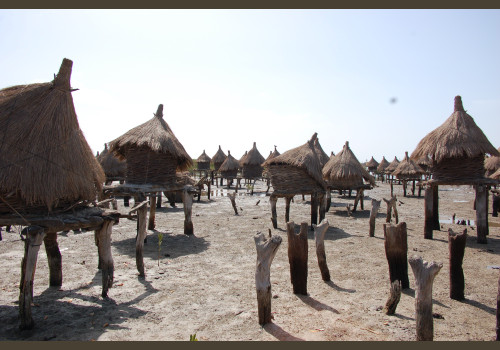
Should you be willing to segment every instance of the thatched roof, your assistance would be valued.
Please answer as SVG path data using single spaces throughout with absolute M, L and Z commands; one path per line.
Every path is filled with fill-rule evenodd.
M 264 167 L 272 165 L 290 165 L 294 167 L 301 168 L 319 184 L 324 187 L 325 185 L 321 173 L 321 168 L 319 159 L 316 151 L 314 147 L 314 142 L 317 136 L 316 132 L 310 140 L 303 145 L 289 150 L 278 156 L 265 161 L 263 165 Z
M 242 158 L 241 163 L 242 166 L 253 165 L 261 165 L 265 162 L 265 158 L 261 155 L 256 146 L 256 142 L 254 142 L 252 148 L 248 153 L 246 157 Z
M 492 175 L 488 176 L 493 179 L 500 180 L 500 168 L 496 170 L 495 173 L 493 173 Z
M 498 169 L 500 168 L 500 157 L 496 156 L 492 156 L 485 159 L 484 166 L 485 170 L 490 173 L 494 172 Z M 500 146 L 498 149 L 499 153 L 500 151 Z
M 396 169 L 400 162 L 397 158 L 396 155 L 394 159 L 385 169 L 385 172 L 388 174 L 390 174 Z
M 496 156 L 500 156 L 500 153 L 491 144 L 480 128 L 476 124 L 471 116 L 467 114 L 463 107 L 461 97 L 455 96 L 454 111 L 448 119 L 440 126 L 431 132 L 421 140 L 411 155 L 411 159 L 417 160 L 424 158 L 434 159 L 434 161 L 438 163 L 446 158 L 458 158 L 462 157 L 473 158 L 487 153 Z
M 211 162 L 211 158 L 205 153 L 205 150 L 203 150 L 203 153 L 198 157 L 197 162 L 200 162 L 207 163 Z
M 373 157 L 373 155 L 370 160 L 367 162 L 365 164 L 366 167 L 371 169 L 372 168 L 377 168 L 379 164 Z
M 322 148 L 319 142 L 319 138 L 316 138 L 315 142 L 314 143 L 314 147 L 320 161 L 320 164 L 322 168 L 328 162 L 329 158 Z
M 244 160 L 248 154 L 248 151 L 245 151 L 245 152 L 242 156 L 238 161 L 239 162 L 239 166 L 241 167 L 244 165 L 242 164 Z
M 385 158 L 385 156 L 383 156 L 383 158 L 381 162 L 379 164 L 377 168 L 377 172 L 380 173 L 386 172 L 385 171 L 385 170 L 389 165 L 390 164 Z
M 356 183 L 363 184 L 363 179 L 369 182 L 373 185 L 375 185 L 374 179 L 365 169 L 358 160 L 350 148 L 348 140 L 344 145 L 342 151 L 333 157 L 332 156 L 322 169 L 322 176 L 328 183 L 333 184 L 333 183 L 346 184 Z
M 225 153 L 222 150 L 220 145 L 219 144 L 219 148 L 215 155 L 212 158 L 212 162 L 215 163 L 222 163 L 225 161 L 226 157 Z
M 111 153 L 108 149 L 108 144 L 104 144 L 105 148 L 97 157 L 97 159 L 101 165 L 107 177 L 112 176 L 110 177 L 125 176 L 126 168 L 126 161 L 120 160 Z
M 277 147 L 275 144 L 274 149 L 274 151 L 270 151 L 270 153 L 268 157 L 267 156 L 266 161 L 271 159 L 275 157 L 280 155 L 280 152 L 277 151 Z
M 112 152 L 121 159 L 126 158 L 128 149 L 133 148 L 145 147 L 157 153 L 170 153 L 177 161 L 177 170 L 185 170 L 192 165 L 192 159 L 185 150 L 172 131 L 169 126 L 163 118 L 163 105 L 160 104 L 153 118 L 146 122 L 130 130 L 123 135 L 117 138 L 110 143 L 110 152 Z
M 409 152 L 405 152 L 405 156 L 404 158 L 399 164 L 393 172 L 392 175 L 394 175 L 400 177 L 416 177 L 420 175 L 425 174 L 425 171 L 413 160 L 409 158 L 408 153 Z
M 100 191 L 105 180 L 105 175 L 87 142 L 79 126 L 71 92 L 70 80 L 73 62 L 65 58 L 62 62 L 59 72 L 52 82 L 13 86 L 0 91 L 0 196 L 8 201 L 10 195 L 20 197 L 22 201 L 28 205 L 44 205 L 50 210 L 58 205 L 58 201 L 75 202 L 83 199 L 94 200 Z
M 226 158 L 222 164 L 219 169 L 219 171 L 233 171 L 238 169 L 239 167 L 239 163 L 230 153 L 230 151 L 228 151 L 228 154 Z

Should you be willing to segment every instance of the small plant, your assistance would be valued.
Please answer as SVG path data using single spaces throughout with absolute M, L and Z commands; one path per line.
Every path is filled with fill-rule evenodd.
M 160 265 L 160 259 L 161 247 L 163 236 L 163 234 L 162 233 L 158 233 L 158 268 Z
M 193 341 L 198 341 L 198 339 L 196 337 L 196 333 L 191 335 L 190 334 L 190 339 L 188 340 Z

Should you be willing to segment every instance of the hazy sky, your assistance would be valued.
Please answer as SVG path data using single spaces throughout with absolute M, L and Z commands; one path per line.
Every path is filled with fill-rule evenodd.
M 324 151 L 338 153 L 346 140 L 361 163 L 373 156 L 379 163 L 384 155 L 389 162 L 396 156 L 401 160 L 405 151 L 412 152 L 423 137 L 444 122 L 453 112 L 454 97 L 461 94 L 464 107 L 497 149 L 500 145 L 500 10 L 105 10 L 0 10 L 0 88 L 27 83 L 52 81 L 64 57 L 73 60 L 72 87 L 80 90 L 72 93 L 80 126 L 94 152 L 103 150 L 105 144 L 134 127 L 150 119 L 160 103 L 164 105 L 164 118 L 190 155 L 196 159 L 204 150 L 212 157 L 220 146 L 238 158 L 255 143 L 265 158 L 276 144 L 280 152 L 302 145 L 316 132 Z

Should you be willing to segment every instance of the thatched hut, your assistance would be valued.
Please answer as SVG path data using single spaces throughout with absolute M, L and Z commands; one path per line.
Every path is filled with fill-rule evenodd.
M 421 159 L 430 159 L 432 163 L 432 180 L 427 181 L 426 198 L 426 209 L 425 238 L 432 238 L 432 229 L 439 229 L 438 212 L 438 203 L 437 189 L 438 185 L 476 185 L 476 206 L 478 243 L 486 243 L 486 236 L 488 232 L 487 218 L 488 192 L 488 187 L 492 180 L 484 177 L 484 158 L 486 153 L 495 156 L 500 156 L 499 152 L 491 144 L 480 128 L 476 124 L 471 116 L 464 110 L 461 97 L 456 95 L 454 102 L 454 110 L 450 117 L 440 126 L 431 132 L 421 140 L 410 157 L 417 161 Z
M 365 163 L 365 165 L 369 172 L 375 174 L 376 171 L 378 166 L 379 166 L 379 163 L 375 160 L 373 155 L 369 161 Z
M 122 184 L 124 180 L 126 172 L 126 160 L 120 160 L 111 153 L 109 152 L 107 143 L 105 147 L 101 153 L 97 155 L 97 159 L 101 165 L 105 173 L 106 177 L 106 184 L 109 184 L 113 181 L 120 181 Z
M 217 171 L 218 171 L 220 167 L 224 162 L 226 158 L 226 156 L 224 152 L 222 150 L 220 145 L 219 144 L 219 148 L 215 155 L 212 158 L 212 162 L 214 165 L 214 170 Z
M 314 143 L 314 147 L 320 161 L 320 164 L 322 168 L 323 168 L 326 163 L 328 162 L 329 158 L 322 148 L 319 142 L 319 138 L 316 138 L 315 142 Z
M 118 158 L 127 160 L 127 169 L 125 183 L 134 184 L 143 184 L 163 186 L 176 186 L 176 171 L 180 171 L 187 170 L 192 164 L 192 159 L 185 150 L 163 118 L 163 105 L 160 104 L 153 118 L 146 122 L 130 130 L 110 143 L 110 152 L 113 152 Z
M 383 182 L 384 180 L 385 169 L 389 166 L 390 163 L 385 159 L 385 156 L 383 156 L 383 158 L 381 162 L 379 164 L 377 168 L 376 172 L 377 176 L 378 174 L 382 179 Z
M 491 156 L 487 158 L 486 157 L 484 164 L 485 172 L 485 176 L 489 177 L 491 175 L 497 171 L 500 167 L 500 157 L 496 156 Z M 499 153 L 500 151 L 500 146 L 498 149 Z
M 243 166 L 243 164 L 242 164 L 246 156 L 248 155 L 248 151 L 245 151 L 245 152 L 239 160 L 238 159 L 239 165 L 239 169 L 242 170 Z
M 261 155 L 256 146 L 256 142 L 254 142 L 252 149 L 248 153 L 241 161 L 242 173 L 242 177 L 246 179 L 257 179 L 262 177 L 263 168 L 262 165 L 265 161 L 265 158 Z
M 265 161 L 267 161 L 271 159 L 280 155 L 280 153 L 281 152 L 277 151 L 277 147 L 276 144 L 274 147 L 274 151 L 270 151 L 270 153 L 268 157 L 267 157 Z
M 311 194 L 311 220 L 312 224 L 317 224 L 318 203 L 321 205 L 320 210 L 320 221 L 324 218 L 325 212 L 323 197 L 327 187 L 322 177 L 320 161 L 314 145 L 318 133 L 315 133 L 310 140 L 303 145 L 287 151 L 280 155 L 264 162 L 263 166 L 267 169 L 274 190 L 270 198 L 272 209 L 272 216 L 273 226 L 277 229 L 276 206 L 277 197 L 285 197 L 286 201 L 286 211 L 285 220 L 289 222 L 289 208 L 290 202 L 294 195 L 299 194 Z
M 203 150 L 203 153 L 198 157 L 197 162 L 197 169 L 200 170 L 209 170 L 210 168 L 211 159 L 205 152 L 205 150 Z
M 236 178 L 238 173 L 239 166 L 239 162 L 230 154 L 230 151 L 228 151 L 228 154 L 225 160 L 219 168 L 219 171 L 221 178 L 225 178 L 229 180 L 231 180 Z
M 405 156 L 404 158 L 392 173 L 397 179 L 402 181 L 403 185 L 404 196 L 406 197 L 406 187 L 408 180 L 413 182 L 412 190 L 412 194 L 414 195 L 415 189 L 415 185 L 416 181 L 421 180 L 425 172 L 414 160 L 410 159 L 407 152 L 405 152 Z M 420 197 L 421 188 L 419 185 L 419 192 L 418 196 Z M 391 192 L 392 194 L 392 187 Z

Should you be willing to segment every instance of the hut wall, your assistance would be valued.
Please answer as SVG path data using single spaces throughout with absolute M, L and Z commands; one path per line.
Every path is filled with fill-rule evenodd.
M 128 150 L 126 158 L 127 162 L 126 182 L 134 184 L 172 185 L 176 185 L 176 176 L 177 160 L 169 153 L 158 153 L 154 152 L 148 148 L 142 147 L 144 148 L 132 148 Z
M 261 178 L 262 177 L 263 167 L 259 165 L 244 165 L 242 169 L 242 177 L 249 179 L 257 178 Z
M 1 193 L 0 195 L 7 203 L 0 200 L 0 214 L 16 214 L 16 212 L 23 214 L 36 214 L 45 215 L 49 212 L 56 212 L 62 209 L 66 209 L 72 205 L 79 201 L 73 198 L 72 200 L 63 198 L 59 199 L 50 210 L 45 204 L 41 203 L 28 203 L 23 199 L 19 193 L 11 194 Z M 15 211 L 11 209 L 14 207 Z M 74 208 L 80 207 L 79 205 Z
M 197 162 L 197 169 L 200 170 L 209 170 L 210 168 L 210 162 Z
M 234 169 L 236 170 L 225 171 L 221 171 L 220 173 L 223 178 L 235 178 L 237 177 L 238 169 Z
M 214 161 L 214 170 L 217 171 L 218 171 L 220 167 L 223 163 L 223 162 L 218 163 L 220 162 L 215 163 Z
M 328 185 L 334 189 L 339 190 L 343 190 L 356 189 L 364 186 L 363 178 L 361 176 L 359 177 L 354 177 L 332 181 L 328 181 Z
M 279 192 L 284 192 L 300 194 L 301 193 L 309 193 L 317 191 L 323 191 L 323 187 L 319 184 L 303 169 L 289 165 L 270 165 L 268 168 L 268 173 L 271 179 L 271 182 L 274 189 Z
M 476 180 L 484 177 L 485 170 L 484 167 L 484 154 L 473 158 L 462 157 L 458 158 L 447 158 L 434 165 L 432 169 L 433 178 L 436 180 L 445 181 L 453 181 Z

